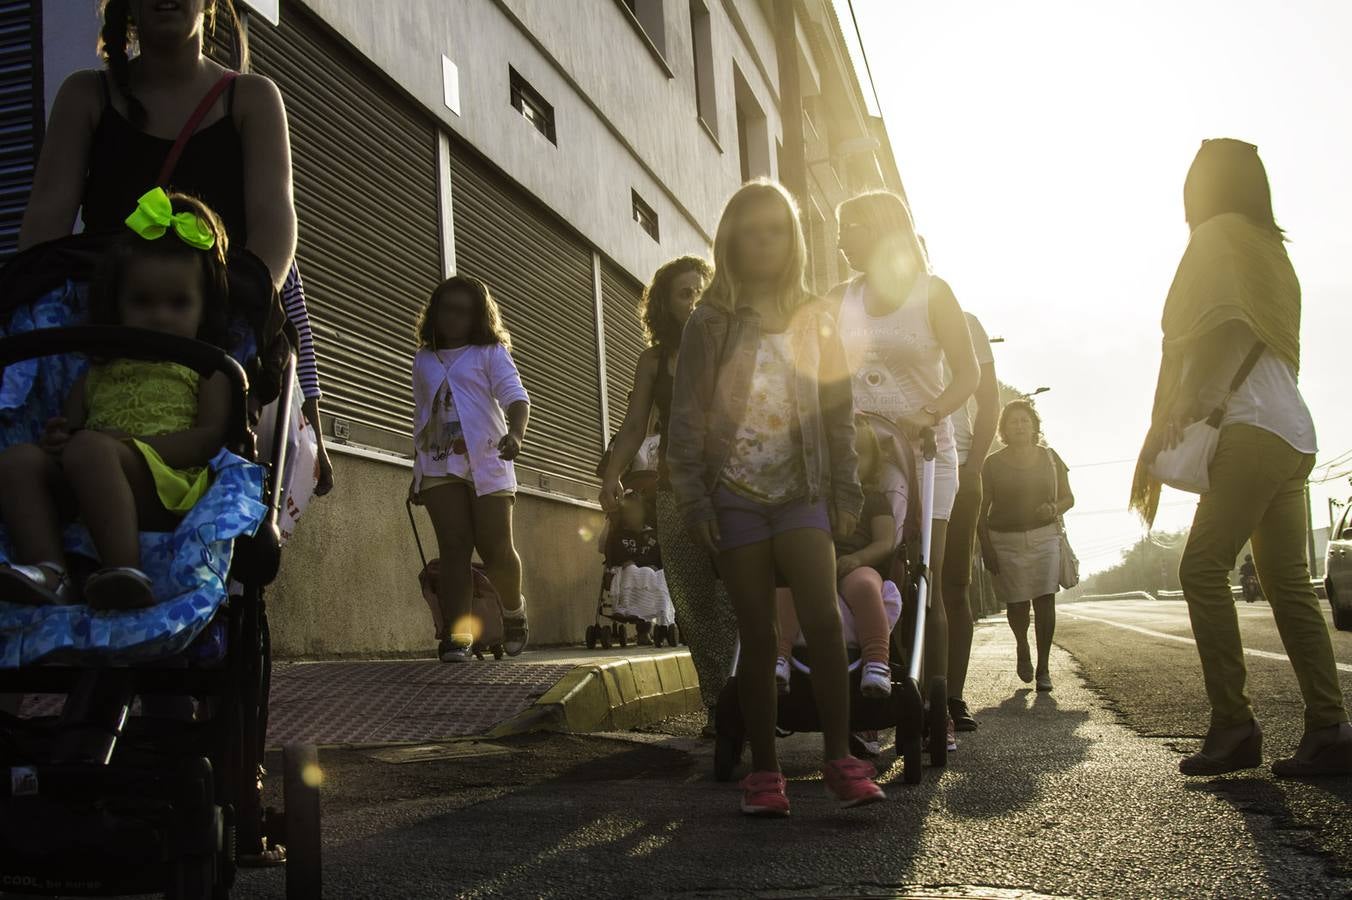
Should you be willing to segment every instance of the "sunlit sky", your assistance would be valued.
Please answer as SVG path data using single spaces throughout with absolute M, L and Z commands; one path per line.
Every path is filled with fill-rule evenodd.
M 1104 568 L 1143 533 L 1139 521 L 1125 511 L 1132 466 L 1147 420 L 1157 371 L 1161 305 L 1187 240 L 1181 197 L 1185 172 L 1202 138 L 1228 136 L 1257 143 L 1272 180 L 1276 217 L 1292 239 L 1289 249 L 1304 290 L 1301 387 L 1318 426 L 1321 464 L 1352 449 L 1352 167 L 1352 3 L 1347 0 L 1145 0 L 1130 4 L 1065 0 L 853 0 L 899 170 L 937 272 L 951 282 L 960 301 L 1006 342 L 995 349 L 998 375 L 1018 388 L 1052 387 L 1038 402 L 1050 441 L 1071 466 L 1077 506 L 1067 520 L 1086 571 Z M 1190 523 L 1195 498 L 1167 491 L 1156 528 L 1177 529 Z M 1327 497 L 1347 498 L 1352 489 L 1344 477 L 1314 488 L 1314 525 L 1328 524 Z M 851 30 L 847 5 L 838 0 L 844 29 Z

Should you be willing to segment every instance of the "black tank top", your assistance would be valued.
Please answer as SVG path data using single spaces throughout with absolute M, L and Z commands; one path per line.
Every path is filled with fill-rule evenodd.
M 669 371 L 669 361 L 665 349 L 659 354 L 658 369 L 653 388 L 653 400 L 658 412 L 658 424 L 660 437 L 659 446 L 658 484 L 660 489 L 670 489 L 666 459 L 666 453 L 674 380 Z
M 152 136 L 137 129 L 112 105 L 106 73 L 102 79 L 105 105 L 91 142 L 90 160 L 82 203 L 82 216 L 87 232 L 120 229 L 141 195 L 154 186 L 161 167 L 175 141 Z M 226 90 L 226 116 L 197 132 L 188 140 L 167 186 L 172 190 L 193 195 L 211 207 L 220 217 L 233 246 L 243 246 L 247 240 L 244 193 L 243 152 L 241 137 L 233 119 L 234 81 Z

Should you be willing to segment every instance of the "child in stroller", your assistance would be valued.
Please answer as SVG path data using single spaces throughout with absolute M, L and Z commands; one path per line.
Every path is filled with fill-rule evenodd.
M 895 553 L 897 531 L 891 505 L 881 491 L 878 480 L 882 469 L 881 447 L 867 418 L 856 417 L 856 446 L 860 478 L 865 496 L 863 511 L 854 533 L 846 538 L 836 540 L 837 571 L 843 622 L 853 627 L 854 637 L 861 654 L 860 692 L 865 698 L 886 699 L 892 691 L 889 644 L 891 631 L 900 613 L 899 594 L 894 604 L 885 604 L 884 591 Z M 792 649 L 802 639 L 791 593 L 782 589 L 777 593 L 780 639 L 776 678 L 781 693 L 789 692 Z
M 617 622 L 630 622 L 636 625 L 639 644 L 659 644 L 666 639 L 674 645 L 674 612 L 662 568 L 661 555 L 656 530 L 648 516 L 644 496 L 632 490 L 626 493 L 618 513 L 608 517 L 601 539 L 611 604 L 610 617 Z
M 15 548 L 16 563 L 0 566 L 0 590 L 8 601 L 36 606 L 72 603 L 81 589 L 84 601 L 95 610 L 141 609 L 155 604 L 150 578 L 141 568 L 138 531 L 170 531 L 204 494 L 211 480 L 208 464 L 225 440 L 230 408 L 228 377 L 219 371 L 206 378 L 175 362 L 119 358 L 96 360 L 75 383 L 64 403 L 63 415 L 49 419 L 39 443 L 17 443 L 0 454 L 0 511 Z M 229 294 L 224 229 L 214 213 L 198 200 L 156 189 L 144 196 L 128 223 L 136 233 L 114 246 L 91 290 L 91 319 L 95 324 L 126 325 L 219 345 L 224 342 Z M 62 518 L 75 511 L 89 529 L 102 566 L 79 585 L 71 583 L 62 542 Z M 172 217 L 170 227 L 157 223 L 152 207 Z
M 60 716 L 0 714 L 0 765 L 21 776 L 0 800 L 0 881 L 56 893 L 143 893 L 160 888 L 175 897 L 226 896 L 237 864 L 249 858 L 287 863 L 288 896 L 319 896 L 318 803 L 315 748 L 293 745 L 284 754 L 286 812 L 262 809 L 260 792 L 270 664 L 263 593 L 280 562 L 279 512 L 296 361 L 280 332 L 281 310 L 265 266 L 245 250 L 227 259 L 224 233 L 210 210 L 193 199 L 154 190 L 141 197 L 126 234 L 74 235 L 31 248 L 0 270 L 0 303 L 5 314 L 0 352 L 0 446 L 6 447 L 3 495 L 8 528 L 0 540 L 0 691 L 66 695 Z M 127 717 L 135 697 L 198 700 L 196 718 Z M 257 447 L 247 416 L 275 398 L 278 407 L 267 466 L 253 465 Z M 81 587 L 73 569 L 81 559 L 99 559 L 101 568 Z M 16 492 L 29 491 L 22 517 L 10 514 Z M 227 339 L 255 375 L 223 349 Z M 56 525 L 78 514 L 80 521 L 61 531 Z M 93 324 L 85 326 L 87 284 Z

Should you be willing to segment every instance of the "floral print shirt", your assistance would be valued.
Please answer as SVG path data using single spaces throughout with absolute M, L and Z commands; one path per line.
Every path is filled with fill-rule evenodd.
M 427 476 L 452 476 L 473 483 L 468 450 L 460 415 L 457 410 L 454 393 L 448 380 L 442 383 L 434 398 L 430 422 L 420 437 L 419 452 L 422 458 L 422 475 Z M 460 348 L 453 350 L 438 350 L 436 355 L 444 366 L 449 367 L 466 348 Z
M 744 415 L 735 437 L 722 477 L 728 487 L 748 499 L 762 504 L 776 505 L 800 498 L 808 492 L 803 467 L 802 438 L 796 413 L 793 331 L 761 334 Z

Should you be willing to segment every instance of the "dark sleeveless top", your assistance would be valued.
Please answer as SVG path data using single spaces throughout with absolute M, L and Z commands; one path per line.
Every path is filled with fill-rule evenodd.
M 106 74 L 101 79 L 104 92 L 104 109 L 92 138 L 82 206 L 82 216 L 86 232 L 119 229 L 135 207 L 139 197 L 155 185 L 161 166 L 175 141 L 151 136 L 139 130 L 113 107 Z M 172 190 L 193 195 L 211 207 L 220 217 L 232 244 L 241 247 L 247 241 L 245 207 L 242 139 L 232 117 L 235 85 L 233 81 L 226 91 L 226 115 L 218 121 L 197 131 L 188 141 L 167 186 Z
M 666 454 L 674 380 L 669 371 L 669 362 L 665 348 L 659 355 L 658 370 L 653 389 L 653 400 L 658 412 L 658 425 L 660 437 L 659 447 L 658 482 L 659 489 L 670 490 L 667 467 Z

